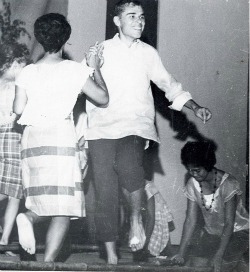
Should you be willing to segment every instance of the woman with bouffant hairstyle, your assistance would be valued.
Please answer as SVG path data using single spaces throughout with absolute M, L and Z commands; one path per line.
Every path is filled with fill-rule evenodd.
M 46 15 L 42 16 L 36 20 L 35 24 L 34 25 L 34 34 L 36 39 L 43 47 L 45 52 L 53 53 L 57 53 L 62 48 L 69 38 L 71 33 L 71 27 L 67 21 L 66 20 L 62 20 L 62 16 L 61 14 L 51 13 L 49 17 Z M 49 34 L 48 36 L 48 32 L 49 30 Z

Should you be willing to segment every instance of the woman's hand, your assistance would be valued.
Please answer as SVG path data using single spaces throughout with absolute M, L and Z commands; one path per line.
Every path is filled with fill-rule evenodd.
M 171 258 L 171 262 L 172 260 L 173 264 L 179 265 L 183 265 L 185 261 L 183 257 L 181 256 L 183 255 L 181 255 L 177 253 L 177 254 L 172 257 Z
M 85 140 L 84 136 L 83 136 L 79 139 L 78 144 L 79 148 L 81 151 L 84 150 L 84 146 L 86 141 Z
M 93 68 L 98 69 L 102 66 L 104 62 L 103 55 L 103 49 L 104 47 L 101 43 L 101 45 L 96 42 L 95 45 L 90 47 L 89 51 L 86 55 L 86 61 L 88 66 Z

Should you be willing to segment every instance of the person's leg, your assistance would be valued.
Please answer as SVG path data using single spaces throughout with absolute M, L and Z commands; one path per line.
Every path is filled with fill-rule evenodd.
M 123 189 L 124 194 L 127 200 L 128 204 L 130 208 L 130 224 L 131 226 L 129 235 L 130 239 L 129 244 L 133 252 L 143 248 L 146 238 L 143 226 L 141 213 L 141 209 L 142 199 L 144 192 L 144 187 L 145 183 L 144 180 L 143 159 L 145 143 L 145 139 L 137 136 L 129 136 L 118 140 L 120 141 L 117 150 L 116 165 L 117 169 L 120 183 Z
M 116 149 L 116 140 L 97 140 L 93 141 L 89 141 L 89 149 L 94 178 L 94 182 L 96 202 L 95 219 L 97 235 L 97 239 L 102 242 L 104 242 L 107 254 L 107 262 L 110 264 L 117 264 L 118 260 L 116 249 L 116 241 L 118 237 L 118 209 L 119 205 L 118 194 L 118 178 L 117 174 L 114 169 L 114 165 Z
M 153 232 L 155 223 L 155 198 L 153 195 L 147 202 L 147 211 L 146 226 L 145 231 L 146 237 L 145 248 L 146 250 L 150 241 L 151 236 Z
M 18 211 L 20 202 L 20 199 L 9 197 L 8 201 L 4 215 L 2 223 L 3 233 L 2 231 L 2 236 L 0 240 L 0 244 L 3 245 L 7 245 L 9 242 L 10 235 L 12 231 Z
M 130 245 L 132 251 L 136 251 L 143 248 L 144 247 L 145 239 L 146 239 L 145 234 L 143 227 L 141 212 L 141 204 L 142 196 L 144 192 L 144 188 L 142 188 L 133 192 L 129 192 L 125 189 L 123 189 L 124 194 L 127 200 L 130 210 L 130 224 L 129 243 L 129 247 Z
M 46 238 L 45 250 L 44 261 L 47 262 L 51 262 L 55 261 L 55 260 L 58 255 L 60 251 L 67 233 L 69 229 L 70 222 L 70 218 L 65 216 L 55 216 L 57 217 L 52 217 L 47 233 Z
M 110 264 L 114 264 L 114 265 L 118 263 L 118 258 L 116 248 L 116 242 L 112 241 L 110 242 L 104 242 L 105 247 L 107 254 L 107 263 Z
M 146 201 L 146 195 L 144 196 L 144 200 L 147 202 L 144 204 L 146 208 L 145 221 L 145 230 L 146 240 L 144 245 L 142 249 L 135 252 L 134 251 L 133 257 L 133 261 L 136 262 L 147 262 L 149 258 L 153 256 L 150 252 L 148 247 L 150 242 L 151 236 L 153 232 L 155 224 L 155 197 L 153 196 L 151 197 Z
M 8 196 L 4 194 L 0 194 L 0 201 L 1 201 L 5 200 Z
M 36 241 L 35 239 L 33 226 L 34 224 L 47 219 L 46 217 L 41 217 L 31 211 L 27 211 L 26 213 L 22 213 L 18 214 L 16 218 L 17 226 L 18 230 L 19 242 L 23 249 L 29 253 L 30 254 L 35 254 L 36 248 Z

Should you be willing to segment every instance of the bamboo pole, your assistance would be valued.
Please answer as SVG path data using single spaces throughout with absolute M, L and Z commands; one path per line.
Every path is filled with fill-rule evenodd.
M 213 271 L 209 268 L 203 267 L 184 267 L 186 266 L 180 267 L 176 266 L 172 267 L 162 266 L 157 266 L 148 264 L 140 265 L 129 264 L 115 265 L 106 265 L 102 264 L 92 265 L 88 265 L 85 263 L 70 263 L 48 262 L 27 261 L 13 262 L 8 262 L 0 262 L 0 270 L 13 270 L 36 271 L 120 271 L 133 272 L 135 271 L 142 272 L 146 271 L 151 272 L 182 272 L 209 272 Z
M 70 250 L 74 252 L 97 252 L 99 249 L 100 248 L 96 245 L 90 245 L 74 244 L 70 244 L 69 249 Z M 13 244 L 5 245 L 0 245 L 0 251 L 4 252 L 5 251 L 11 251 L 15 252 L 19 251 L 20 247 L 21 246 L 17 243 L 11 243 Z M 40 252 L 45 250 L 45 245 L 41 244 L 37 244 L 39 245 L 36 245 L 36 252 Z
M 116 265 L 94 264 L 87 265 L 86 263 L 73 263 L 51 262 L 25 261 L 12 262 L 6 261 L 0 261 L 0 270 L 10 270 L 41 271 L 124 271 L 128 272 L 137 271 L 147 271 L 152 272 L 156 271 L 159 272 L 163 271 L 170 272 L 212 272 L 211 268 L 207 267 L 196 267 L 176 266 L 172 266 L 169 262 L 160 260 L 158 263 L 141 263 L 140 265 L 132 263 L 120 264 Z M 93 245 L 71 244 L 68 250 L 72 253 L 73 252 L 95 252 L 99 250 L 99 246 Z M 20 246 L 17 242 L 6 246 L 0 246 L 0 251 L 10 251 L 17 252 L 20 250 Z M 36 247 L 36 251 L 39 252 L 44 251 L 45 247 L 43 244 L 38 244 Z M 127 252 L 128 250 L 123 249 L 122 252 Z
M 45 262 L 29 261 L 9 262 L 2 262 L 1 260 L 0 265 L 0 270 L 15 270 L 36 271 L 82 271 L 86 271 L 88 267 L 86 263 L 70 263 L 50 262 Z

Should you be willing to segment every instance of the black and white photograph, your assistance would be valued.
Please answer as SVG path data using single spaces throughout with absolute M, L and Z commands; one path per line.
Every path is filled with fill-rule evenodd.
M 236 272 L 249 272 L 249 59 L 249 0 L 0 0 L 0 271 L 65 271 Z

